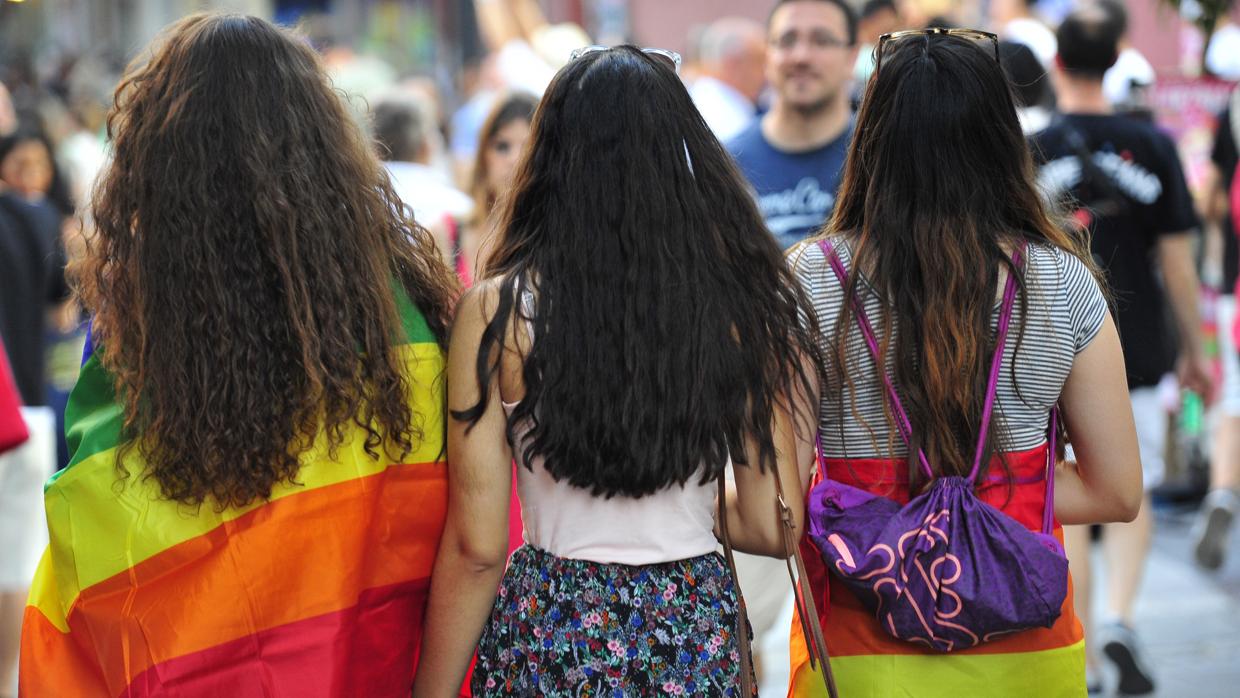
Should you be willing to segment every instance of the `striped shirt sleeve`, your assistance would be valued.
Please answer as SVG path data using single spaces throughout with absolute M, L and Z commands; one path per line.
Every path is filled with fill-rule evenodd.
M 1061 300 L 1066 310 L 1072 331 L 1074 353 L 1078 354 L 1088 346 L 1101 330 L 1109 311 L 1106 299 L 1095 277 L 1081 259 L 1066 251 L 1057 248 L 1053 251 L 1059 271 Z

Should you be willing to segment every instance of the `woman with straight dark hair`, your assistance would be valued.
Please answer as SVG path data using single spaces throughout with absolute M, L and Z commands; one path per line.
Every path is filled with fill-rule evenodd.
M 1063 550 L 1060 524 L 1132 520 L 1141 496 L 1140 467 L 1118 336 L 1085 241 L 1064 231 L 1045 210 L 993 35 L 967 30 L 886 34 L 877 45 L 876 69 L 862 101 L 836 207 L 823 235 L 789 251 L 790 259 L 818 314 L 827 366 L 819 413 L 825 485 L 844 485 L 903 504 L 937 486 L 963 487 L 1007 516 L 1017 530 L 1004 560 L 1017 560 L 1016 539 Z M 811 572 L 834 672 L 841 696 L 1084 695 L 1084 644 L 1068 587 L 1065 561 L 1057 574 L 1063 602 L 1044 609 L 1050 626 L 987 635 L 964 619 L 973 609 L 959 607 L 921 622 L 978 631 L 975 644 L 932 648 L 901 635 L 891 615 L 918 603 L 917 574 L 924 576 L 930 597 L 962 599 L 962 564 L 909 572 L 900 608 L 873 606 L 880 583 L 859 594 L 843 581 L 854 560 L 823 566 L 823 552 Z M 821 695 L 798 628 L 794 624 L 792 696 Z M 917 545 L 941 538 L 964 557 L 977 558 L 979 540 L 991 540 L 991 528 L 979 531 L 980 538 L 947 539 L 961 521 L 938 521 Z M 1056 463 L 1051 441 L 1056 404 L 1075 448 L 1076 463 Z M 1007 586 L 1007 575 L 1032 578 L 1045 570 L 1014 569 L 1010 563 L 986 568 L 978 593 Z M 810 501 L 811 531 L 819 522 L 815 488 Z M 843 542 L 852 532 L 838 527 L 827 541 Z
M 23 696 L 180 695 L 407 696 L 420 641 L 429 575 L 445 514 L 443 351 L 456 285 L 425 230 L 404 215 L 390 184 L 324 73 L 318 57 L 302 38 L 255 17 L 196 15 L 177 22 L 123 77 L 108 122 L 114 153 L 99 181 L 92 209 L 96 230 L 76 274 L 80 297 L 94 319 L 85 361 L 66 410 L 72 461 L 45 489 L 51 543 L 33 585 L 23 631 L 20 680 Z
M 560 71 L 544 97 L 482 282 L 461 299 L 449 359 L 449 515 L 432 584 L 427 643 L 414 689 L 417 696 L 452 695 L 478 647 L 472 686 L 477 695 L 679 694 L 738 695 L 744 662 L 737 633 L 738 595 L 715 536 L 716 493 L 730 459 L 735 465 L 735 487 L 725 496 L 726 524 L 735 549 L 784 557 L 776 505 L 777 476 L 787 498 L 797 497 L 812 460 L 812 409 L 817 353 L 809 308 L 729 157 L 712 135 L 674 71 L 673 54 L 627 47 L 585 49 Z M 505 566 L 508 495 L 515 456 L 526 542 Z M 790 520 L 799 532 L 800 510 Z

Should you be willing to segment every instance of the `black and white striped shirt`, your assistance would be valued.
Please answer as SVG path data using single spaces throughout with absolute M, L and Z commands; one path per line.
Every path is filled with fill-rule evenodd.
M 1016 353 L 1021 303 L 1015 305 L 999 381 L 992 429 L 997 429 L 1003 451 L 1026 451 L 1044 444 L 1050 408 L 1056 403 L 1076 356 L 1099 333 L 1109 309 L 1095 278 L 1078 258 L 1053 246 L 1030 244 L 1026 261 L 1027 311 L 1028 315 L 1018 357 Z M 847 362 L 855 390 L 844 385 L 844 396 L 823 394 L 819 416 L 825 457 L 833 458 L 903 458 L 907 451 L 898 434 L 888 426 L 883 410 L 881 384 L 860 331 L 852 323 L 847 332 Z M 845 295 L 818 244 L 808 240 L 788 250 L 789 263 L 808 294 L 819 318 L 822 346 L 829 362 L 834 355 L 835 327 Z M 879 333 L 880 299 L 867 285 L 858 284 L 858 292 L 864 296 L 866 311 Z M 844 266 L 851 271 L 852 261 L 848 244 L 837 238 L 832 242 Z M 997 327 L 1001 304 L 996 302 L 992 322 Z M 1010 368 L 1016 360 L 1015 382 Z M 895 362 L 888 356 L 888 371 Z

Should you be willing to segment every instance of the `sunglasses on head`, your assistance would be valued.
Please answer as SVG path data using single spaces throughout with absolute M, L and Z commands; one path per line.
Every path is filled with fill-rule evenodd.
M 891 43 L 911 37 L 928 37 L 939 35 L 957 37 L 975 42 L 984 50 L 991 50 L 985 45 L 989 43 L 993 48 L 993 53 L 996 61 L 1000 60 L 998 37 L 993 33 L 973 29 L 935 28 L 901 31 L 883 34 L 879 38 L 875 52 L 875 75 L 881 67 L 884 47 Z
M 642 52 L 671 69 L 677 75 L 682 62 L 681 54 L 673 51 L 657 48 L 641 48 Z M 598 45 L 591 45 L 574 50 L 570 55 L 570 62 L 580 58 L 591 53 L 610 50 L 614 47 Z

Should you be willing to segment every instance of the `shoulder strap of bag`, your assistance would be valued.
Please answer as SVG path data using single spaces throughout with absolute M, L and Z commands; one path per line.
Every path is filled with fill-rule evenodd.
M 973 465 L 967 481 L 973 484 L 980 469 L 996 393 L 1000 369 L 1016 293 L 1016 281 L 1010 274 L 1006 281 L 996 341 L 996 347 L 992 358 L 987 392 Z M 852 304 L 856 321 L 871 355 L 878 366 L 897 421 L 897 429 L 908 447 L 912 448 L 912 424 L 890 377 L 882 367 L 883 359 L 877 339 L 864 305 L 856 295 L 852 294 L 848 300 Z M 825 238 L 819 241 L 819 245 L 842 288 L 847 292 L 849 275 L 832 243 Z M 923 450 L 918 447 L 917 456 L 920 468 L 927 479 L 933 480 L 934 473 Z M 1024 243 L 1013 252 L 1012 261 L 1017 267 L 1023 263 Z
M 793 514 L 786 501 L 778 466 L 772 468 L 777 491 L 776 510 L 784 547 L 786 565 L 793 588 L 797 611 L 810 655 L 811 668 L 819 668 L 830 698 L 839 698 L 818 614 L 809 585 L 809 579 L 795 532 Z M 740 652 L 740 666 L 742 695 L 747 697 L 757 694 L 752 682 L 751 640 L 746 607 L 740 587 L 729 532 L 726 513 L 726 492 L 725 477 L 721 475 L 718 481 L 718 513 L 720 530 L 727 563 L 732 576 L 738 600 L 738 617 L 736 633 Z

